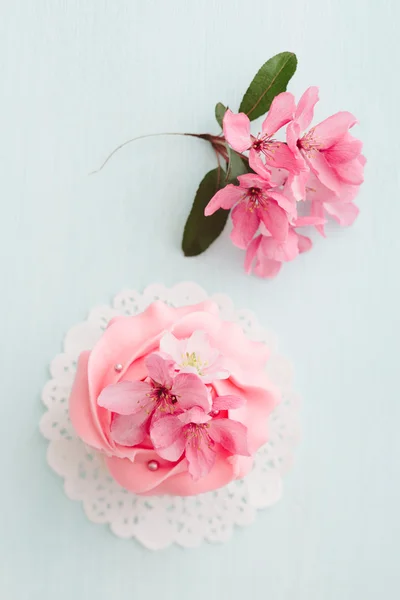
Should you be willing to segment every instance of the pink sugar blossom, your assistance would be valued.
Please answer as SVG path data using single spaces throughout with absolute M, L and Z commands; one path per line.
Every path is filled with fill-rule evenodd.
M 362 142 L 350 135 L 349 131 L 357 122 L 356 118 L 349 112 L 343 111 L 335 114 L 308 130 L 312 120 L 315 106 L 318 100 L 318 87 L 309 87 L 301 98 L 296 108 L 293 120 L 287 126 L 287 145 L 300 163 L 302 161 L 301 172 L 294 177 L 294 194 L 297 199 L 304 199 L 307 174 L 310 169 L 321 182 L 325 186 L 339 196 L 343 194 L 345 185 L 360 185 L 363 181 L 363 171 L 365 160 L 361 154 Z
M 182 373 L 193 373 L 197 375 L 202 379 L 203 383 L 210 383 L 217 379 L 225 379 L 229 377 L 229 371 L 224 367 L 222 357 L 219 351 L 211 346 L 205 332 L 201 331 L 195 331 L 188 339 L 178 339 L 172 333 L 168 332 L 162 338 L 160 344 L 160 349 L 162 353 L 172 359 L 175 364 L 175 369 Z
M 278 168 L 284 168 L 291 172 L 299 172 L 299 166 L 295 156 L 286 144 L 277 140 L 273 137 L 281 128 L 292 120 L 295 110 L 295 103 L 294 96 L 288 92 L 283 92 L 274 98 L 266 118 L 263 122 L 261 132 L 256 138 L 251 134 L 250 121 L 247 115 L 243 113 L 235 114 L 228 109 L 224 115 L 223 124 L 224 137 L 233 149 L 239 152 L 250 150 L 249 157 L 250 165 L 254 170 L 262 161 L 262 157 L 267 165 Z
M 210 401 L 208 389 L 197 375 L 190 373 L 181 373 L 173 377 L 173 361 L 164 359 L 156 354 L 151 354 L 144 360 L 150 377 L 144 381 L 124 381 L 105 387 L 98 397 L 98 404 L 114 413 L 111 424 L 111 437 L 115 442 L 125 446 L 133 446 L 142 442 L 148 434 L 150 423 L 165 414 L 172 414 L 190 407 L 194 404 L 207 413 L 210 409 Z
M 296 205 L 277 188 L 273 187 L 266 169 L 263 165 L 263 176 L 251 173 L 243 175 L 238 177 L 239 185 L 230 184 L 217 192 L 210 201 L 205 210 L 205 215 L 209 216 L 220 208 L 229 209 L 233 208 L 231 215 L 233 226 L 231 237 L 233 243 L 240 248 L 245 249 L 255 234 L 260 224 L 263 223 L 271 235 L 279 241 L 284 241 L 288 235 L 289 225 L 289 220 L 296 215 Z
M 173 462 L 178 461 L 184 454 L 188 462 L 188 472 L 195 481 L 207 475 L 214 466 L 219 445 L 232 455 L 250 456 L 247 444 L 247 428 L 240 422 L 227 418 L 214 418 L 209 414 L 193 400 L 190 408 L 181 414 L 175 415 L 167 415 L 159 419 L 152 424 L 150 434 L 153 445 L 160 457 Z M 213 406 L 214 410 L 226 410 L 240 407 L 244 402 L 233 396 L 217 397 Z

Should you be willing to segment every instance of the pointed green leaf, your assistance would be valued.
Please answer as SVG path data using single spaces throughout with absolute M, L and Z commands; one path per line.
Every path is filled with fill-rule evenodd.
M 201 182 L 197 191 L 190 214 L 185 225 L 182 243 L 182 248 L 185 256 L 195 256 L 200 254 L 205 251 L 224 229 L 229 214 L 228 210 L 220 209 L 210 216 L 205 217 L 204 210 L 210 200 L 218 190 L 224 187 L 225 179 L 225 172 L 219 167 L 207 173 Z
M 223 118 L 227 109 L 222 103 L 218 102 L 215 107 L 215 117 L 217 121 L 221 128 L 222 128 Z
M 295 72 L 297 65 L 297 59 L 295 53 L 283 52 L 268 60 L 260 69 L 252 81 L 243 98 L 239 108 L 239 112 L 244 112 L 249 116 L 250 120 L 254 120 L 267 112 L 275 96 L 286 90 L 289 81 Z
M 238 183 L 237 178 L 239 176 L 250 172 L 251 170 L 249 166 L 247 157 L 241 157 L 238 153 L 233 150 L 227 145 L 229 160 L 227 167 L 226 175 L 224 184 L 232 183 L 234 184 Z

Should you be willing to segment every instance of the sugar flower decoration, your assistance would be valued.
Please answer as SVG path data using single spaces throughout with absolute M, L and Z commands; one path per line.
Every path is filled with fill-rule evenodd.
M 76 376 L 69 402 L 71 422 L 79 437 L 89 446 L 102 452 L 111 477 L 132 493 L 150 495 L 192 495 L 216 489 L 246 475 L 252 467 L 255 453 L 268 439 L 268 416 L 281 398 L 264 372 L 269 350 L 264 344 L 248 340 L 239 325 L 220 319 L 217 305 L 211 302 L 174 309 L 157 301 L 135 317 L 118 317 L 112 320 L 93 349 L 82 353 L 79 358 Z
M 250 456 L 247 444 L 247 429 L 243 424 L 230 418 L 215 418 L 200 407 L 193 400 L 187 411 L 177 415 L 167 415 L 156 422 L 151 429 L 150 436 L 156 451 L 161 457 L 171 461 L 179 460 L 184 454 L 188 462 L 188 471 L 195 481 L 207 475 L 215 464 L 218 446 L 235 455 Z M 217 400 L 218 410 L 238 408 L 245 403 L 241 398 L 223 397 Z
M 209 383 L 216 379 L 225 379 L 229 377 L 229 371 L 223 368 L 223 360 L 221 354 L 217 349 L 212 347 L 206 333 L 202 331 L 196 331 L 187 339 L 179 339 L 169 332 L 164 335 L 160 343 L 160 350 L 174 361 L 175 368 L 182 373 L 193 373 L 199 376 L 203 383 Z
M 208 390 L 197 375 L 190 373 L 181 373 L 172 378 L 171 371 L 172 363 L 155 354 L 151 354 L 144 360 L 149 376 L 144 380 L 119 382 L 105 387 L 97 400 L 98 405 L 115 413 L 110 430 L 111 437 L 116 442 L 124 445 L 133 446 L 140 443 L 145 439 L 150 422 L 166 413 L 170 414 L 189 406 L 196 405 L 208 411 L 211 407 Z

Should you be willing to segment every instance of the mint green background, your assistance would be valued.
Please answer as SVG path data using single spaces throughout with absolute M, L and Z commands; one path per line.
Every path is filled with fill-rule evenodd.
M 370 600 L 399 597 L 399 451 L 399 223 L 398 26 L 400 11 L 396 1 L 366 2 L 362 0 L 200 1 L 10 0 L 2 2 L 0 28 L 0 159 L 1 387 L 0 596 L 2 600 L 173 599 Z M 63 335 L 71 325 L 83 319 L 91 306 L 108 302 L 113 294 L 126 287 L 141 289 L 155 280 L 169 284 L 194 279 L 210 292 L 228 292 L 238 306 L 254 309 L 263 323 L 279 333 L 282 351 L 296 364 L 296 386 L 304 398 L 302 416 L 304 436 L 280 504 L 259 515 L 254 526 L 236 532 L 230 543 L 184 551 L 176 547 L 153 554 L 132 541 L 122 541 L 87 520 L 80 505 L 65 498 L 61 480 L 45 465 L 46 444 L 37 430 L 41 414 L 40 391 L 48 375 L 47 364 L 60 349 Z M 185 260 L 179 249 L 180 236 L 193 194 L 205 170 L 214 166 L 212 151 L 198 139 L 154 138 L 123 149 L 99 176 L 87 176 L 117 144 L 135 135 L 161 131 L 215 131 L 213 105 L 220 100 L 236 108 L 251 77 L 266 58 L 284 49 L 298 52 L 299 70 L 290 88 L 298 96 L 311 83 L 321 86 L 317 120 L 344 108 L 357 114 L 368 160 L 365 184 L 359 198 L 361 217 L 350 230 L 330 227 L 327 241 L 315 236 L 315 250 L 286 266 L 277 279 L 269 283 L 245 276 L 241 269 L 242 253 L 230 245 L 227 232 L 201 257 Z

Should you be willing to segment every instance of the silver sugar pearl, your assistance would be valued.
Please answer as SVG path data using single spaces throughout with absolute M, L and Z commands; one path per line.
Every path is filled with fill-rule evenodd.
M 114 365 L 114 370 L 117 372 L 121 372 L 123 368 L 123 365 L 120 363 L 118 363 Z
M 211 415 L 214 416 L 218 416 L 220 412 L 219 410 L 213 410 L 212 412 L 211 410 Z
M 154 460 L 152 460 L 147 463 L 147 466 L 150 471 L 157 471 L 159 467 L 160 466 L 158 462 Z

